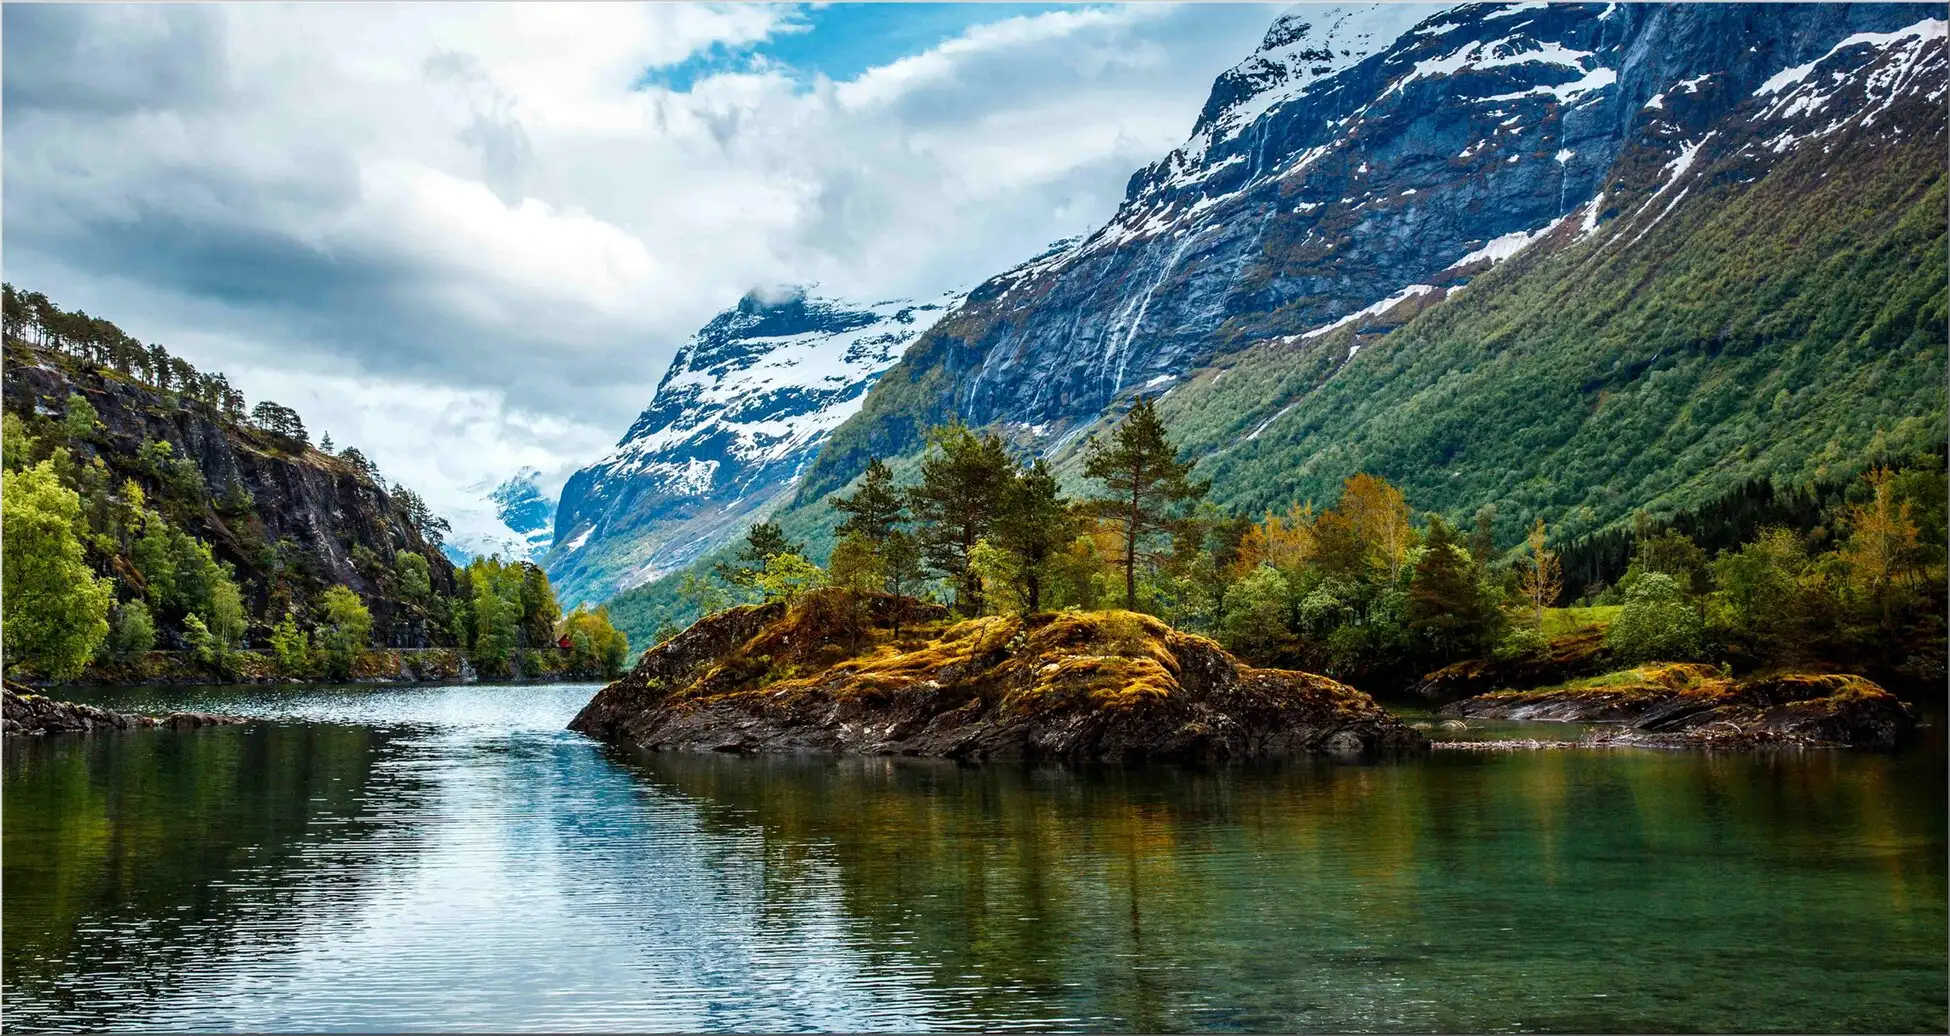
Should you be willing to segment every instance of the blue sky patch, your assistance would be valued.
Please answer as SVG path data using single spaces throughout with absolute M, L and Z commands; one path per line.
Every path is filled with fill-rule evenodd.
M 645 71 L 638 81 L 640 86 L 655 85 L 687 93 L 696 82 L 715 74 L 768 65 L 782 66 L 795 79 L 808 84 L 820 73 L 835 81 L 849 81 L 863 72 L 927 50 L 976 26 L 1054 10 L 1078 8 L 1075 4 L 1045 3 L 839 3 L 801 6 L 794 19 L 796 31 L 783 31 L 755 44 L 730 49 L 720 43 L 677 64 Z

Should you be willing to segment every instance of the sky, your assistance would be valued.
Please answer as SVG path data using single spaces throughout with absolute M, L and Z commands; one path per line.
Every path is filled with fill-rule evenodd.
M 648 401 L 674 350 L 714 314 L 751 290 L 815 283 L 823 293 L 869 301 L 966 288 L 1110 217 L 1131 174 L 1185 139 L 1216 75 L 1252 52 L 1280 5 L 831 4 L 827 5 L 6 5 L 3 9 L 4 198 L 0 261 L 7 281 L 115 323 L 302 415 L 315 438 L 326 430 L 465 525 L 483 489 L 524 467 L 538 468 L 548 489 L 607 451 Z

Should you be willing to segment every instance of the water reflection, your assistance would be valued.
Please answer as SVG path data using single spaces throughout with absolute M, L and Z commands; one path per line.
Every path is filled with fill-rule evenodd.
M 259 727 L 6 742 L 4 973 L 8 1028 L 864 1030 L 933 1028 L 1286 1029 L 1943 1029 L 1945 1021 L 1945 775 L 1942 754 L 1737 756 L 1610 752 L 1449 755 L 1407 765 L 1064 769 L 904 760 L 657 755 L 604 748 L 560 729 L 590 688 L 170 690 L 116 692 L 118 707 L 222 709 L 281 718 Z

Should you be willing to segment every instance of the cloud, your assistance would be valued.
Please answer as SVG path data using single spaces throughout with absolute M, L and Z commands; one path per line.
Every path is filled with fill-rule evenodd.
M 1131 172 L 1184 139 L 1216 73 L 1251 51 L 1276 9 L 1147 5 L 1070 8 L 983 23 L 839 82 L 760 58 L 723 62 L 674 90 L 649 73 L 792 34 L 799 50 L 819 45 L 819 13 L 774 5 L 4 6 L 6 276 L 226 372 L 256 398 L 278 398 L 439 503 L 460 500 L 467 486 L 529 464 L 556 482 L 611 443 L 648 399 L 673 350 L 709 317 L 755 286 L 820 282 L 824 290 L 875 299 L 968 285 L 1110 215 Z

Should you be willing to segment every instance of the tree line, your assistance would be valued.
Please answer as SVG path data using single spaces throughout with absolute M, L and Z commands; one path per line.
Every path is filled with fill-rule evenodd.
M 1001 438 L 953 424 L 931 430 L 916 482 L 901 486 L 884 460 L 873 458 L 852 490 L 829 500 L 841 515 L 828 563 L 821 569 L 774 522 L 754 525 L 737 555 L 706 574 L 687 575 L 679 592 L 705 614 L 739 601 L 790 600 L 821 584 L 933 597 L 964 615 L 1117 607 L 1153 613 L 1181 628 L 1208 633 L 1248 659 L 1342 675 L 1415 676 L 1452 660 L 1532 655 L 1545 649 L 1560 604 L 1603 608 L 1620 658 L 1730 658 L 1756 664 L 1805 658 L 1809 652 L 1862 653 L 1919 641 L 1918 626 L 1941 630 L 1945 484 L 1941 465 L 1926 456 L 1908 469 L 1872 468 L 1822 532 L 1771 524 L 1711 557 L 1677 529 L 1642 536 L 1623 576 L 1568 601 L 1563 561 L 1541 519 L 1518 545 L 1497 543 L 1493 507 L 1462 527 L 1435 513 L 1416 514 L 1397 486 L 1366 472 L 1347 478 L 1331 507 L 1300 503 L 1256 517 L 1229 513 L 1204 498 L 1208 488 L 1179 455 L 1150 401 L 1140 398 L 1109 434 L 1087 442 L 1081 466 L 1090 491 L 1070 500 L 1043 459 L 1015 457 Z

